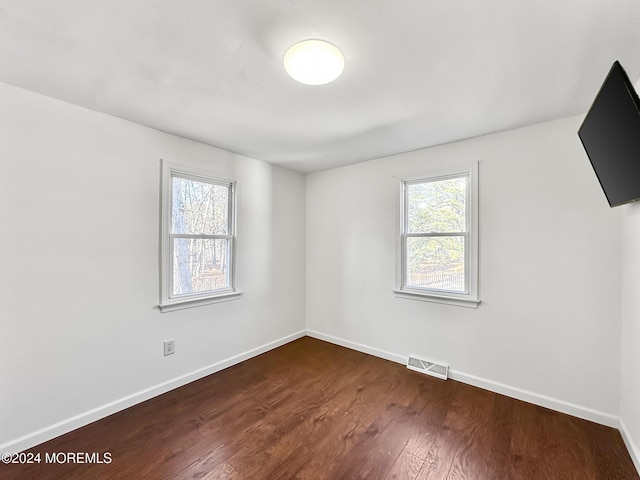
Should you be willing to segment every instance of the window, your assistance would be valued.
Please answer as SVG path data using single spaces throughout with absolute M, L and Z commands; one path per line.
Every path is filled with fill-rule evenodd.
M 235 237 L 235 182 L 187 170 L 163 162 L 161 263 L 162 275 L 160 309 L 164 311 L 195 306 L 233 298 L 240 294 L 235 287 L 234 271 Z
M 477 294 L 477 165 L 471 171 L 402 181 L 402 209 L 400 233 L 399 284 L 396 292 L 401 296 L 474 307 L 479 303 Z

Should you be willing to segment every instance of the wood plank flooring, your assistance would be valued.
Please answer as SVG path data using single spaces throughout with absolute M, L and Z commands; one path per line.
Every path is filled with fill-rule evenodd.
M 450 380 L 444 381 L 407 370 L 404 366 L 307 337 L 128 409 L 36 447 L 28 452 L 41 454 L 41 464 L 0 466 L 1 479 L 125 479 L 342 480 L 468 480 L 624 480 L 639 479 L 618 431 Z M 111 456 L 110 464 L 45 463 L 46 454 L 77 452 Z

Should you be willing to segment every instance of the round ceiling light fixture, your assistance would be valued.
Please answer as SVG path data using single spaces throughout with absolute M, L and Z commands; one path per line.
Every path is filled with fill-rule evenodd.
M 312 39 L 299 42 L 292 46 L 286 53 L 284 57 L 284 67 L 286 71 L 293 79 L 304 84 L 311 85 L 323 85 L 335 80 L 340 76 L 344 68 L 344 58 L 340 50 L 331 43 L 320 40 L 314 40 Z

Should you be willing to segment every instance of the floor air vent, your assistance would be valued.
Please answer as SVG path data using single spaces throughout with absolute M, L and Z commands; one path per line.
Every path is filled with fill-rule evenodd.
M 446 380 L 448 377 L 448 365 L 439 364 L 415 357 L 414 356 L 410 356 L 407 364 L 407 368 L 418 372 L 434 376 Z

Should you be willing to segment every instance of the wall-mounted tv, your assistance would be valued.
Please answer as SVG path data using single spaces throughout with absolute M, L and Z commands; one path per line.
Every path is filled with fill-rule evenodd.
M 640 101 L 626 73 L 617 60 L 613 65 L 584 120 L 578 132 L 580 138 L 610 206 L 615 206 L 635 201 L 640 199 Z

